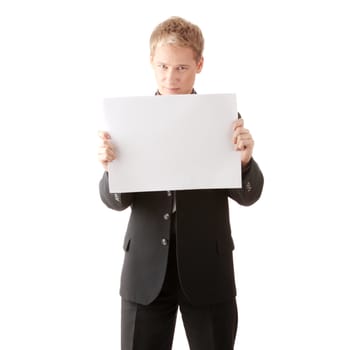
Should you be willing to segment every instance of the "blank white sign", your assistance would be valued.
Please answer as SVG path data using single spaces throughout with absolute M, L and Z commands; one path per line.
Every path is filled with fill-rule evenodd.
M 126 97 L 108 98 L 104 100 L 105 117 L 107 130 L 110 134 L 117 151 L 117 159 L 109 164 L 109 185 L 111 193 L 170 190 L 231 188 L 241 188 L 241 169 L 240 152 L 235 151 L 232 143 L 233 123 L 237 118 L 236 94 L 189 94 L 183 95 L 149 96 Z

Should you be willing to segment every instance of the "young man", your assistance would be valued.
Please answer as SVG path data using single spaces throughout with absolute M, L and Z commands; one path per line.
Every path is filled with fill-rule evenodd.
M 230 228 L 228 201 L 229 197 L 242 205 L 251 205 L 259 199 L 263 188 L 263 176 L 256 162 L 252 157 L 254 142 L 250 133 L 244 126 L 243 118 L 234 123 L 232 134 L 232 141 L 236 149 L 241 151 L 242 173 L 242 189 L 231 189 L 144 192 L 115 194 L 109 192 L 108 179 L 108 163 L 119 156 L 106 132 L 100 132 L 101 142 L 99 149 L 99 159 L 106 170 L 100 182 L 100 193 L 102 201 L 111 209 L 120 210 L 131 207 L 131 214 L 124 242 L 125 257 L 122 271 L 120 292 L 122 299 L 122 350 L 171 350 L 177 312 L 179 307 L 191 350 L 233 350 L 237 326 L 236 292 L 232 256 L 233 244 Z M 179 17 L 171 17 L 157 26 L 150 37 L 150 56 L 158 88 L 156 95 L 183 94 L 195 93 L 194 86 L 196 74 L 201 72 L 203 65 L 203 51 L 204 41 L 201 30 L 195 25 Z

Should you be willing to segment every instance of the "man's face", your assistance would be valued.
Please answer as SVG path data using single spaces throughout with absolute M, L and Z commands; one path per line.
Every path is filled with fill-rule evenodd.
M 195 61 L 193 49 L 189 48 L 178 47 L 173 45 L 163 45 L 156 48 L 153 56 L 151 56 L 151 63 L 154 70 L 159 93 L 163 95 L 180 94 L 191 94 L 194 85 L 196 74 L 201 71 L 203 63 L 203 57 L 197 62 Z

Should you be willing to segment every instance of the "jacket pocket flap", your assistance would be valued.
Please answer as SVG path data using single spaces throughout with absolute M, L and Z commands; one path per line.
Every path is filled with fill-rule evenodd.
M 124 239 L 124 241 L 123 248 L 125 252 L 129 251 L 131 239 L 127 237 Z

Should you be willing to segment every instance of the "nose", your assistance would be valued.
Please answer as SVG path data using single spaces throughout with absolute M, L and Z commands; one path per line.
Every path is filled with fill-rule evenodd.
M 178 81 L 178 79 L 179 79 L 177 70 L 173 68 L 169 68 L 166 73 L 166 81 L 170 83 Z

